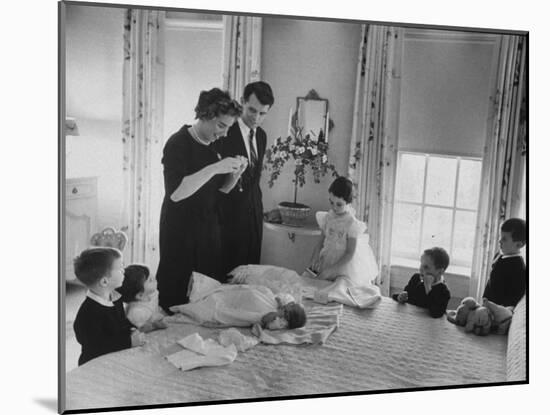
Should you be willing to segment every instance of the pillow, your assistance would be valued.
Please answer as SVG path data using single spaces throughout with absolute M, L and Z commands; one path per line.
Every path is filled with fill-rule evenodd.
M 268 288 L 275 294 L 281 294 L 279 293 L 289 294 L 295 299 L 297 303 L 301 303 L 302 293 L 302 287 L 300 277 L 295 271 L 281 267 L 269 265 L 263 265 L 251 264 L 238 266 L 229 273 L 233 277 L 230 283 L 235 284 L 248 284 L 264 286 Z
M 198 301 L 202 299 L 214 291 L 221 286 L 220 282 L 214 279 L 200 273 L 193 271 L 191 277 L 189 284 L 188 289 L 189 302 L 193 303 Z

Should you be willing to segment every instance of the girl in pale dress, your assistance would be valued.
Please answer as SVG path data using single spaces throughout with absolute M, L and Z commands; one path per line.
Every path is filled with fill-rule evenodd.
M 360 287 L 368 287 L 374 296 L 379 297 L 379 289 L 372 284 L 378 274 L 378 265 L 368 241 L 365 223 L 357 219 L 351 206 L 353 186 L 351 181 L 344 177 L 337 177 L 329 188 L 329 200 L 331 208 L 329 212 L 316 212 L 316 218 L 322 233 L 322 238 L 314 249 L 310 267 L 319 279 L 334 281 L 336 283 L 319 292 L 318 296 L 325 292 L 329 294 L 339 290 L 349 300 L 349 288 Z M 343 302 L 335 298 L 331 300 Z M 352 305 L 358 305 L 351 300 Z
M 150 271 L 146 266 L 138 264 L 133 264 L 126 267 L 124 271 L 124 279 L 122 285 L 118 290 L 122 296 L 123 302 L 127 303 L 126 308 L 126 315 L 129 321 L 143 332 L 149 332 L 153 330 L 168 328 L 163 319 L 164 315 L 158 304 L 158 293 L 156 280 L 149 277 Z

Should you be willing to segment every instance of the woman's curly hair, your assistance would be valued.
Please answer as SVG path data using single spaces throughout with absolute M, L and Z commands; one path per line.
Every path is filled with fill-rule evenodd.
M 229 93 L 218 88 L 213 88 L 207 91 L 201 91 L 198 102 L 195 108 L 195 119 L 204 119 L 209 120 L 222 115 L 227 115 L 236 117 L 241 115 L 242 111 L 241 105 L 236 101 L 232 99 Z

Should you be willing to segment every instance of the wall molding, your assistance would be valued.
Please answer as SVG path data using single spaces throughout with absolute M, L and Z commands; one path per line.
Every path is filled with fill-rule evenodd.
M 453 31 L 421 29 L 405 29 L 404 41 L 420 41 L 458 43 L 494 44 L 500 35 L 488 33 Z
M 166 29 L 173 30 L 191 30 L 214 31 L 223 31 L 223 21 L 211 21 L 195 19 L 188 19 L 166 18 L 165 23 Z

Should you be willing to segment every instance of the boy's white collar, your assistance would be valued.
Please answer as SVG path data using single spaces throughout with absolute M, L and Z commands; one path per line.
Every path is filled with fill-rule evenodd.
M 506 254 L 501 254 L 501 258 L 503 259 L 512 257 L 521 256 L 521 253 L 517 252 L 519 253 L 508 254 L 504 255 Z
M 113 302 L 117 300 L 121 297 L 121 294 L 116 291 L 113 291 L 110 295 L 110 300 L 107 300 L 95 293 L 90 290 L 88 290 L 86 294 L 86 296 L 104 306 L 108 307 L 112 307 L 114 306 Z

